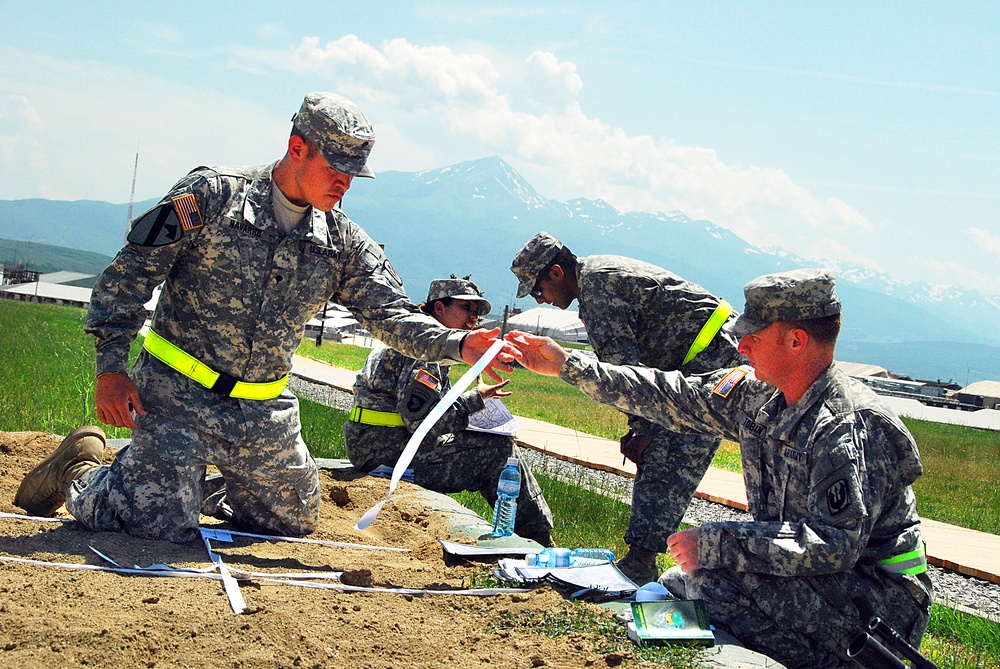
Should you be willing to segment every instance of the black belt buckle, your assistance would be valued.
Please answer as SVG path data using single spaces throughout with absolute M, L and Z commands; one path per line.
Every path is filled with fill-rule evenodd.
M 208 389 L 214 392 L 228 396 L 230 395 L 238 381 L 236 378 L 223 372 L 220 372 L 218 377 L 214 384 Z

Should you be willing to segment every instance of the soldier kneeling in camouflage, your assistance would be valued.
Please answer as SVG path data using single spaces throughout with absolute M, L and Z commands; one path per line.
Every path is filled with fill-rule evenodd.
M 413 433 L 432 409 L 450 389 L 449 366 L 418 360 L 386 347 L 379 347 L 370 354 L 354 385 L 354 406 L 344 428 L 347 455 L 354 466 L 364 471 L 395 464 Z M 485 399 L 511 395 L 504 388 L 509 380 L 490 386 L 480 380 L 476 388 L 464 392 L 431 429 L 412 461 L 414 483 L 428 489 L 448 493 L 464 490 L 479 491 L 492 506 L 497 500 L 497 477 L 510 456 L 518 456 L 518 449 L 509 436 L 467 430 L 470 415 L 483 409 Z M 491 306 L 473 282 L 453 277 L 431 281 L 426 302 L 420 307 L 446 327 L 471 330 L 477 326 L 480 316 L 489 313 Z M 541 490 L 524 460 L 518 457 L 522 480 L 515 526 L 516 534 L 547 546 L 551 545 L 552 516 Z
M 679 372 L 605 364 L 562 349 L 551 339 L 521 335 L 522 364 L 536 372 L 559 376 L 600 401 L 675 429 L 691 429 L 739 441 L 752 522 L 711 522 L 671 535 L 667 546 L 678 564 L 659 579 L 674 595 L 704 599 L 711 623 L 733 634 L 747 646 L 794 668 L 824 669 L 848 665 L 847 646 L 873 614 L 881 619 L 917 648 L 929 620 L 932 595 L 912 485 L 923 469 L 915 441 L 895 413 L 867 387 L 837 370 L 833 353 L 840 326 L 840 301 L 835 292 L 833 275 L 817 270 L 798 270 L 757 278 L 745 286 L 746 308 L 733 327 L 750 365 L 687 376 Z

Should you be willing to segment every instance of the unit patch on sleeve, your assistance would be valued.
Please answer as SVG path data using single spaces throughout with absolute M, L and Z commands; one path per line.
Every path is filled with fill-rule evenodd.
M 190 193 L 172 199 L 178 217 L 182 226 L 185 231 L 189 231 L 203 226 L 203 222 L 194 195 Z
M 839 479 L 829 486 L 826 493 L 827 504 L 831 515 L 835 515 L 845 510 L 848 506 L 849 500 L 847 479 Z
M 740 368 L 734 368 L 719 381 L 713 389 L 713 394 L 718 395 L 724 398 L 728 397 L 733 388 L 746 376 L 748 370 Z
M 145 213 L 135 221 L 127 237 L 128 242 L 136 245 L 150 247 L 162 246 L 174 243 L 182 238 L 183 232 L 174 207 L 164 204 Z

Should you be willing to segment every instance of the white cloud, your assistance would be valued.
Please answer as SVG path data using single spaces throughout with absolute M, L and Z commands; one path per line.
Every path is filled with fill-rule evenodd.
M 252 100 L 236 101 L 224 95 L 106 63 L 63 60 L 21 50 L 0 48 L 0 112 L 4 120 L 0 134 L 0 173 L 4 173 L 3 198 L 97 199 L 123 203 L 128 200 L 136 149 L 141 148 L 136 198 L 143 199 L 159 195 L 200 161 L 210 160 L 217 164 L 253 164 L 279 158 L 284 149 L 282 134 L 287 135 L 287 124 L 269 116 Z M 275 143 L 247 142 L 246 137 L 256 137 L 273 125 Z
M 850 232 L 870 232 L 871 222 L 855 208 L 837 198 L 820 199 L 779 169 L 724 163 L 711 148 L 680 146 L 671 141 L 627 134 L 623 129 L 586 115 L 576 99 L 583 84 L 574 64 L 540 50 L 525 58 L 518 80 L 481 54 L 459 52 L 443 46 L 420 46 L 398 38 L 373 47 L 351 34 L 322 44 L 318 37 L 308 37 L 288 51 L 243 52 L 244 67 L 265 67 L 323 76 L 364 108 L 377 124 L 380 117 L 391 118 L 398 134 L 417 133 L 423 145 L 437 146 L 437 161 L 424 167 L 440 167 L 460 154 L 462 159 L 496 153 L 510 161 L 545 194 L 562 199 L 579 196 L 606 200 L 621 210 L 670 211 L 679 209 L 692 216 L 711 219 L 759 245 L 778 245 L 800 252 L 820 235 L 834 237 Z M 382 162 L 393 163 L 393 148 L 381 140 L 376 150 Z
M 995 256 L 1000 260 L 1000 236 L 988 232 L 976 227 L 970 227 L 967 231 L 976 247 L 985 252 Z

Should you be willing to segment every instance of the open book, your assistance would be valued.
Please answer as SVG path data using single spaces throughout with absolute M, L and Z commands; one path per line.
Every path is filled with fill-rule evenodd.
M 670 599 L 659 601 L 633 602 L 631 604 L 637 642 L 641 645 L 651 645 L 681 641 L 688 641 L 711 646 L 715 643 L 714 635 L 709 624 L 702 600 L 685 600 Z

